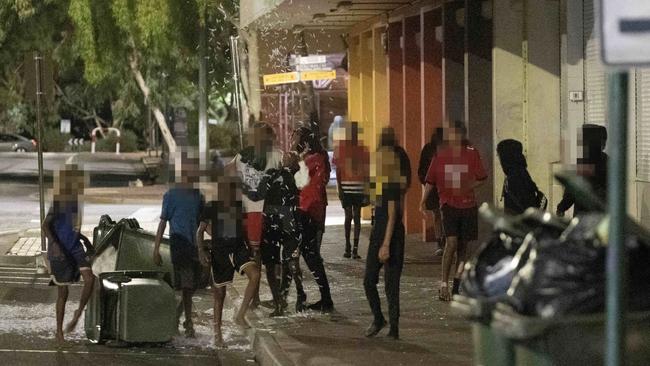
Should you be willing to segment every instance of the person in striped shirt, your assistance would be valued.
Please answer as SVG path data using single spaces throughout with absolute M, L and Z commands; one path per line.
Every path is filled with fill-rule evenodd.
M 358 252 L 358 248 L 361 225 L 360 221 L 361 207 L 368 205 L 367 186 L 369 179 L 369 153 L 367 148 L 358 140 L 359 130 L 358 122 L 345 123 L 345 133 L 343 138 L 336 141 L 335 146 L 333 163 L 337 167 L 336 172 L 340 201 L 345 212 L 345 240 L 346 238 L 344 258 L 349 258 L 360 259 Z M 354 246 L 352 247 L 350 241 L 351 224 L 354 219 Z

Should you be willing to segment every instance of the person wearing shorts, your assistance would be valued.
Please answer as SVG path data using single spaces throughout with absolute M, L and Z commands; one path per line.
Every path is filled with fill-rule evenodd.
M 259 269 L 249 249 L 245 243 L 243 228 L 243 211 L 241 199 L 241 186 L 238 179 L 226 176 L 219 179 L 216 184 L 217 188 L 216 200 L 212 200 L 207 203 L 201 215 L 201 220 L 197 233 L 197 241 L 199 249 L 199 256 L 202 264 L 211 267 L 214 305 L 214 333 L 215 345 L 219 346 L 223 345 L 222 328 L 222 316 L 227 284 L 232 284 L 235 272 L 248 276 L 248 282 L 240 308 L 234 318 L 234 322 L 241 326 L 245 326 L 245 316 L 250 306 L 259 283 L 260 277 Z M 204 240 L 204 231 L 210 231 L 211 241 Z
M 79 204 L 79 197 L 83 192 L 85 180 L 84 174 L 75 163 L 68 161 L 63 170 L 56 172 L 53 202 L 43 223 L 42 229 L 48 241 L 48 248 L 47 255 L 51 276 L 50 285 L 58 286 L 58 294 L 56 306 L 56 340 L 59 345 L 65 342 L 63 327 L 65 308 L 69 293 L 68 285 L 79 281 L 80 277 L 83 277 L 84 283 L 78 309 L 74 312 L 74 316 L 66 328 L 66 333 L 74 330 L 92 293 L 95 277 L 92 271 L 89 256 L 83 247 L 92 248 L 90 241 L 80 232 L 82 215 L 82 208 Z
M 446 244 L 443 255 L 442 278 L 439 293 L 439 299 L 443 301 L 451 301 L 451 295 L 459 292 L 460 279 L 467 253 L 467 246 L 470 241 L 477 239 L 478 224 L 477 203 L 474 190 L 486 182 L 487 175 L 478 152 L 469 143 L 465 126 L 462 122 L 458 121 L 451 126 L 444 128 L 443 133 L 443 143 L 430 165 L 426 178 L 425 190 L 419 207 L 423 213 L 426 209 L 426 200 L 435 186 L 439 196 L 442 214 L 443 228 L 446 238 Z M 455 274 L 451 294 L 448 287 L 448 283 L 454 256 L 457 257 Z
M 155 240 L 153 260 L 156 265 L 162 265 L 162 260 L 160 254 L 160 246 L 168 221 L 170 225 L 170 251 L 174 274 L 174 285 L 175 289 L 182 292 L 182 301 L 177 313 L 178 319 L 183 311 L 185 315 L 184 327 L 186 336 L 192 339 L 195 335 L 192 319 L 192 297 L 200 282 L 202 275 L 202 270 L 198 256 L 198 251 L 195 239 L 201 213 L 203 209 L 205 200 L 202 194 L 194 185 L 198 180 L 199 173 L 198 164 L 198 159 L 188 156 L 184 150 L 181 154 L 180 180 L 163 195 L 162 210 Z

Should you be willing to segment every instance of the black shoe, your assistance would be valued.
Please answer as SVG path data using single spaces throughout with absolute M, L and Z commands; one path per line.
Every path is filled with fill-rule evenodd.
M 363 258 L 356 252 L 354 252 L 353 255 L 353 259 L 357 260 Z
M 302 301 L 297 301 L 295 307 L 296 313 L 301 313 L 308 309 L 307 308 L 306 304 Z
M 345 257 L 343 258 L 349 258 L 347 259 L 351 258 L 351 253 L 348 251 L 346 251 L 343 256 Z
M 327 301 L 321 300 L 317 302 L 306 307 L 310 310 L 319 311 L 325 313 L 329 313 L 333 311 L 334 310 L 334 306 L 332 301 Z
M 387 324 L 387 323 L 384 319 L 382 322 L 378 324 L 379 323 L 374 322 L 368 327 L 365 333 L 366 338 L 367 337 L 373 337 L 377 335 Z
M 193 323 L 188 321 L 185 321 L 183 324 L 185 331 L 185 336 L 188 338 L 195 338 L 196 336 L 195 329 L 194 331 Z
M 275 304 L 273 300 L 265 300 L 260 302 L 260 306 L 265 307 L 263 308 L 273 309 L 275 306 Z
M 455 295 L 459 295 L 460 285 L 460 280 L 461 279 L 455 278 L 453 280 L 452 292 L 452 296 Z
M 269 317 L 273 318 L 274 317 L 279 317 L 284 315 L 284 311 L 283 309 L 278 307 L 273 312 L 269 314 Z
M 392 339 L 395 340 L 399 340 L 399 331 L 397 327 L 395 327 L 391 326 L 389 333 L 388 332 L 387 337 Z

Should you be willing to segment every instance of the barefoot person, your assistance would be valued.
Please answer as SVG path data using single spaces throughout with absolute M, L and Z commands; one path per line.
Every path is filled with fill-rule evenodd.
M 404 195 L 410 184 L 410 162 L 404 150 L 398 146 L 393 128 L 387 127 L 382 130 L 378 149 L 374 157 L 374 170 L 371 174 L 371 185 L 375 203 L 375 218 L 371 233 L 366 263 L 366 268 L 364 280 L 364 289 L 374 320 L 365 332 L 366 337 L 375 337 L 387 324 L 381 309 L 381 303 L 377 288 L 380 270 L 384 267 L 385 290 L 387 299 L 390 325 L 389 337 L 397 340 L 399 336 L 400 296 L 400 284 L 404 258 L 405 230 L 403 223 L 403 207 Z
M 469 242 L 477 239 L 478 233 L 478 206 L 474 190 L 486 182 L 487 176 L 478 151 L 472 147 L 467 139 L 467 131 L 463 122 L 456 121 L 453 125 L 445 128 L 443 132 L 444 139 L 443 144 L 432 161 L 427 174 L 425 190 L 420 205 L 420 209 L 423 213 L 427 210 L 426 201 L 432 190 L 436 188 L 439 196 L 442 214 L 444 231 L 446 242 L 443 255 L 442 276 L 439 292 L 439 299 L 443 301 L 450 301 L 452 294 L 457 294 Z M 453 287 L 451 293 L 448 286 L 454 255 L 457 257 Z
M 216 197 L 212 197 L 206 205 L 202 213 L 196 239 L 199 250 L 199 257 L 203 265 L 207 266 L 211 264 L 213 284 L 212 282 L 214 302 L 214 333 L 215 343 L 218 347 L 223 345 L 222 328 L 222 314 L 227 285 L 232 283 L 235 271 L 248 276 L 248 283 L 244 293 L 242 304 L 234 318 L 234 322 L 241 326 L 246 326 L 245 317 L 259 284 L 260 272 L 249 250 L 246 246 L 243 230 L 243 212 L 241 198 L 241 188 L 239 180 L 233 177 L 226 176 L 217 179 L 217 185 Z M 212 241 L 204 241 L 204 234 L 207 230 L 210 234 Z
M 63 327 L 65 308 L 69 293 L 68 285 L 79 280 L 80 276 L 83 277 L 84 283 L 78 308 L 75 312 L 72 319 L 66 328 L 66 333 L 74 330 L 91 295 L 95 278 L 91 269 L 90 259 L 84 250 L 84 244 L 87 248 L 91 245 L 87 238 L 80 233 L 82 216 L 82 208 L 80 201 L 84 186 L 84 176 L 83 171 L 79 170 L 76 164 L 66 163 L 65 168 L 57 173 L 55 180 L 53 202 L 45 219 L 42 228 L 48 241 L 48 257 L 51 273 L 51 285 L 58 285 L 58 294 L 56 306 L 56 341 L 61 345 L 64 341 Z
M 240 151 L 228 165 L 227 170 L 235 168 L 241 180 L 243 192 L 242 198 L 244 215 L 244 230 L 247 243 L 259 268 L 261 268 L 261 258 L 260 245 L 262 240 L 264 200 L 260 199 L 256 194 L 260 182 L 266 171 L 273 168 L 278 169 L 282 164 L 282 151 L 275 146 L 276 137 L 272 127 L 265 123 L 259 122 L 250 130 L 249 145 Z M 258 286 L 251 307 L 256 308 L 260 303 Z
M 160 246 L 168 221 L 170 225 L 170 251 L 174 274 L 174 288 L 182 293 L 182 308 L 178 315 L 180 320 L 180 313 L 184 311 L 185 317 L 184 328 L 186 337 L 193 338 L 195 334 L 192 319 L 192 297 L 199 284 L 202 271 L 198 256 L 198 252 L 195 240 L 198 227 L 199 217 L 204 205 L 204 199 L 199 189 L 194 186 L 198 181 L 198 159 L 189 157 L 187 152 L 183 151 L 177 160 L 180 164 L 178 183 L 166 192 L 163 199 L 160 221 L 155 239 L 153 262 L 160 266 L 162 262 L 160 254 Z

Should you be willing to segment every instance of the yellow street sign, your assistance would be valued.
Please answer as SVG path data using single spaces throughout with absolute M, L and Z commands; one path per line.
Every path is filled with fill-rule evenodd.
M 327 80 L 336 79 L 336 70 L 317 70 L 313 71 L 304 71 L 300 73 L 300 81 L 304 81 Z
M 300 81 L 300 77 L 298 72 L 290 72 L 286 73 L 268 74 L 263 76 L 264 86 L 276 85 L 280 84 L 293 83 Z

